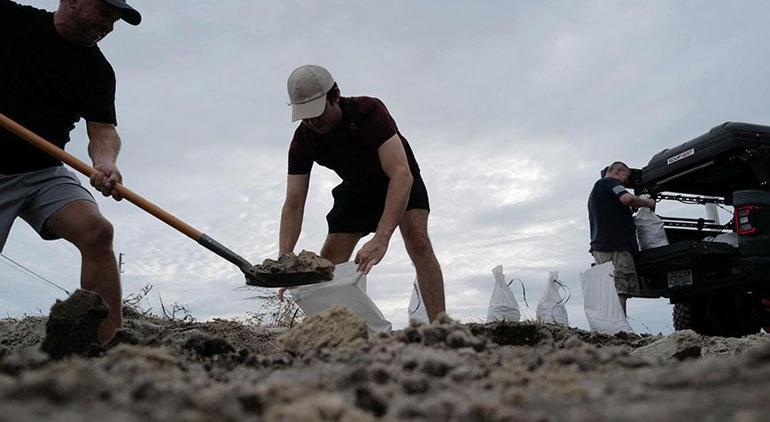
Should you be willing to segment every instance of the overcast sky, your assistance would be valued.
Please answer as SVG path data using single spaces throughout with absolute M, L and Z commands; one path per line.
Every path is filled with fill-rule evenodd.
M 769 2 L 765 1 L 363 1 L 134 0 L 144 19 L 138 28 L 120 22 L 101 46 L 117 73 L 117 112 L 123 147 L 119 162 L 127 186 L 254 262 L 276 256 L 280 210 L 285 189 L 287 149 L 296 124 L 290 123 L 285 81 L 292 69 L 306 63 L 323 65 L 333 73 L 344 95 L 367 95 L 382 99 L 416 154 L 431 199 L 430 235 L 444 272 L 449 314 L 464 321 L 483 321 L 493 286 L 492 267 L 502 264 L 508 277 L 523 280 L 530 308 L 522 313 L 531 318 L 550 271 L 558 271 L 573 293 L 567 307 L 572 325 L 586 328 L 578 273 L 590 267 L 586 198 L 602 167 L 618 159 L 642 168 L 654 153 L 688 140 L 727 120 L 770 124 L 770 59 L 767 53 Z M 115 251 L 125 253 L 123 281 L 125 294 L 152 283 L 154 296 L 188 305 L 197 319 L 244 316 L 257 308 L 239 270 L 130 204 L 100 198 L 100 207 L 116 228 Z M 79 255 L 64 241 L 44 242 L 21 220 L 16 221 L 4 254 L 71 291 L 79 285 Z M 369 293 L 396 328 L 405 325 L 413 272 L 399 235 L 395 235 L 385 260 L 369 274 Z M 0 312 L 13 316 L 45 312 L 63 293 L 0 261 Z M 331 206 L 330 190 L 339 180 L 328 170 L 315 165 L 299 248 L 318 251 L 326 234 L 325 215 Z M 634 299 L 628 304 L 632 324 L 639 332 L 671 332 L 670 307 L 665 300 Z M 81 123 L 67 149 L 84 159 L 87 141 Z M 21 1 L 53 11 L 59 3 L 54 0 Z M 685 211 L 662 205 L 660 214 Z M 524 308 L 521 288 L 513 291 Z

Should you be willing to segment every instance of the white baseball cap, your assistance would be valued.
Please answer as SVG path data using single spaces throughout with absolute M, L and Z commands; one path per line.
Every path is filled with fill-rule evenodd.
M 329 71 L 320 66 L 314 65 L 303 65 L 296 69 L 290 74 L 287 84 L 288 92 L 292 108 L 291 117 L 292 122 L 304 119 L 312 118 L 320 116 L 324 112 L 326 101 L 326 95 L 334 85 L 335 81 Z

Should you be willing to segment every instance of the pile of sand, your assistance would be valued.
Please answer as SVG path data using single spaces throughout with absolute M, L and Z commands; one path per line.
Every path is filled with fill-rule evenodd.
M 319 314 L 307 317 L 303 322 L 280 337 L 284 350 L 296 354 L 301 354 L 306 352 L 325 348 L 332 349 L 354 349 L 362 347 L 366 342 L 368 335 L 366 323 L 346 307 L 340 305 L 336 305 Z
M 704 357 L 726 357 L 740 355 L 745 351 L 767 342 L 767 335 L 756 335 L 739 338 L 725 338 L 700 335 L 691 330 L 683 330 L 662 338 L 650 344 L 632 351 L 634 355 L 663 361 L 673 359 L 680 360 Z

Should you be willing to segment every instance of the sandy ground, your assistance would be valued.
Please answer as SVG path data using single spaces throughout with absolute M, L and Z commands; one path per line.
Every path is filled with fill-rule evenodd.
M 765 421 L 770 410 L 770 341 L 763 335 L 734 339 L 703 337 L 687 330 L 670 336 L 608 336 L 555 326 L 531 323 L 461 324 L 449 320 L 368 338 L 365 325 L 346 309 L 337 308 L 306 320 L 288 331 L 220 320 L 198 323 L 170 321 L 126 310 L 125 329 L 107 351 L 87 351 L 93 357 L 71 356 L 56 361 L 40 350 L 46 331 L 47 317 L 0 320 L 0 421 L 71 421 L 94 420 L 137 421 L 235 421 L 243 420 L 308 421 L 426 420 L 490 421 L 563 421 L 640 420 Z

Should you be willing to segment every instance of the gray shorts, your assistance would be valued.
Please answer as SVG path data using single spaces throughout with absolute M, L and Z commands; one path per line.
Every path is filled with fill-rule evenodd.
M 639 293 L 640 289 L 633 256 L 628 252 L 621 252 L 617 251 L 611 252 L 592 251 L 596 264 L 602 264 L 612 260 L 615 269 L 614 280 L 617 292 L 621 295 L 632 296 Z
M 60 238 L 46 229 L 46 223 L 49 218 L 70 202 L 84 200 L 96 204 L 94 197 L 81 185 L 76 175 L 62 166 L 58 166 L 35 171 L 10 175 L 0 175 L 0 252 L 2 251 L 13 223 L 16 217 L 22 217 L 44 240 L 52 240 Z

